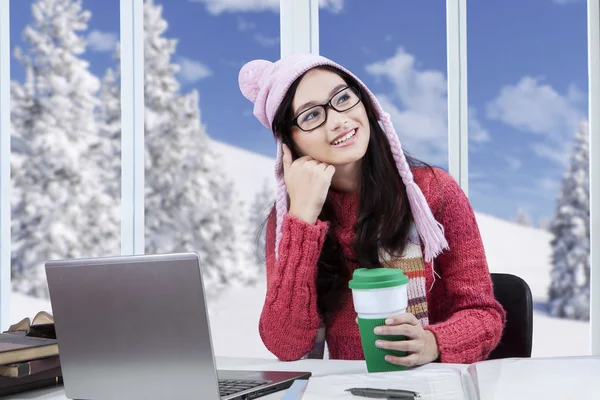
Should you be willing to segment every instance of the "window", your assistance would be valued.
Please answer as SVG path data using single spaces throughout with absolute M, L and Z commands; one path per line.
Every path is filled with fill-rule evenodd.
M 280 54 L 278 6 L 264 9 L 252 4 L 238 5 L 205 1 L 193 2 L 155 1 L 146 1 L 144 8 L 145 45 L 144 50 L 145 100 L 145 252 L 149 254 L 186 251 L 196 251 L 200 255 L 211 320 L 216 355 L 273 357 L 264 346 L 257 332 L 258 320 L 264 297 L 264 264 L 255 239 L 257 229 L 266 217 L 274 197 L 273 159 L 276 152 L 272 135 L 252 114 L 252 104 L 240 93 L 237 74 L 246 62 L 258 58 L 276 61 Z M 249 333 L 242 343 L 236 336 L 240 329 Z
M 513 273 L 523 278 L 531 287 L 534 303 L 534 333 L 533 356 L 559 356 L 589 354 L 589 264 L 590 248 L 589 244 L 588 105 L 586 2 L 548 2 L 524 5 L 516 2 L 470 2 L 467 12 L 468 74 L 468 98 L 488 140 L 481 141 L 477 130 L 469 130 L 469 157 L 470 197 L 478 216 L 491 271 Z M 569 346 L 556 345 L 565 334 L 571 337 Z
M 11 1 L 10 25 L 11 49 L 11 157 L 11 178 L 12 280 L 11 323 L 33 316 L 40 310 L 50 311 L 44 264 L 48 259 L 117 255 L 120 251 L 120 125 L 120 106 L 117 76 L 120 62 L 115 57 L 119 35 L 119 2 L 115 0 L 104 2 L 101 7 L 93 2 L 72 3 L 31 1 Z
M 433 7 L 429 4 L 418 2 L 401 2 L 386 0 L 377 2 L 377 7 L 368 2 L 345 2 L 343 6 L 333 10 L 321 10 L 319 23 L 320 53 L 347 68 L 361 79 L 379 100 L 383 108 L 390 116 L 404 148 L 413 156 L 427 163 L 448 169 L 446 46 L 446 10 L 442 2 Z
M 277 60 L 281 52 L 315 50 L 350 69 L 366 83 L 390 114 L 404 147 L 416 158 L 448 169 L 446 26 L 445 8 L 381 0 L 377 8 L 362 2 L 320 1 L 319 33 L 316 29 L 316 0 L 295 3 L 287 11 L 282 44 L 278 3 L 144 0 L 145 56 L 144 62 L 145 187 L 143 192 L 145 233 L 143 251 L 150 253 L 193 250 L 202 254 L 216 355 L 271 357 L 255 330 L 264 297 L 264 264 L 256 234 L 274 197 L 272 168 L 275 151 L 272 135 L 252 116 L 252 105 L 240 94 L 236 76 L 243 63 L 256 58 Z M 523 8 L 520 3 L 470 4 L 468 11 L 469 195 L 476 213 L 492 272 L 511 272 L 524 278 L 532 288 L 535 304 L 534 356 L 589 354 L 590 336 L 585 304 L 589 301 L 589 249 L 584 236 L 589 233 L 589 212 L 585 210 L 585 145 L 588 114 L 586 2 L 555 2 Z M 2 245 L 9 222 L 13 241 L 8 253 L 3 245 L 1 269 L 12 268 L 13 294 L 10 305 L 10 324 L 49 307 L 43 264 L 46 259 L 120 254 L 120 239 L 127 245 L 138 233 L 126 232 L 121 238 L 121 181 L 129 182 L 131 166 L 126 164 L 121 177 L 121 126 L 128 126 L 126 113 L 121 119 L 120 26 L 116 15 L 125 2 L 83 2 L 81 10 L 44 9 L 38 22 L 31 10 L 40 0 L 14 1 L 0 0 L 0 27 L 10 19 L 10 50 L 4 29 L 0 33 L 0 51 L 10 55 L 10 77 L 0 68 L 1 84 L 10 81 L 11 110 L 1 101 L 2 141 L 0 159 L 11 164 L 12 193 L 9 200 L 2 192 L 3 210 L 10 207 L 12 220 L 2 219 Z M 65 30 L 62 34 L 74 33 L 79 41 L 47 40 L 48 13 L 54 13 L 72 29 L 74 17 L 86 19 L 84 30 Z M 558 347 L 555 341 L 567 331 L 574 345 Z M 232 347 L 237 331 L 247 328 L 251 335 Z M 124 78 L 126 99 L 131 97 L 132 79 Z M 72 55 L 58 65 L 57 52 Z M 133 158 L 134 149 L 124 148 L 126 158 Z M 7 299 L 6 282 L 2 282 L 2 300 Z M 578 244 L 566 255 L 560 248 Z M 598 44 L 597 20 L 592 43 Z M 11 149 L 3 145 L 10 134 Z M 39 31 L 38 42 L 29 40 Z M 597 5 L 589 8 L 598 15 Z

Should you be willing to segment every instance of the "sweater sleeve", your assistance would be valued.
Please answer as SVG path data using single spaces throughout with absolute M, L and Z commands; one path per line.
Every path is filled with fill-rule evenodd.
M 275 259 L 275 212 L 273 211 L 268 219 L 266 237 L 266 296 L 259 323 L 259 332 L 265 346 L 281 361 L 292 361 L 300 359 L 312 350 L 320 324 L 317 302 L 316 280 L 318 259 L 322 249 L 328 227 L 327 223 L 319 220 L 313 225 L 296 218 L 288 213 L 284 214 L 282 226 L 282 236 L 279 246 L 279 259 Z
M 436 270 L 440 271 L 441 280 L 445 288 L 445 301 L 449 302 L 446 306 L 449 316 L 446 320 L 424 327 L 435 335 L 440 353 L 440 361 L 446 363 L 471 363 L 485 359 L 499 342 L 505 323 L 505 311 L 495 298 L 483 244 L 475 216 L 467 197 L 452 176 L 443 171 L 435 169 L 439 184 L 434 179 L 431 183 L 432 211 L 436 212 L 436 218 L 444 227 L 445 236 L 450 247 L 435 259 Z

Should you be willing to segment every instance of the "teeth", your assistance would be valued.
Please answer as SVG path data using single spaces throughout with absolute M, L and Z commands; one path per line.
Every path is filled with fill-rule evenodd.
M 352 131 L 345 135 L 339 139 L 333 142 L 334 145 L 336 145 L 344 142 L 352 137 L 356 132 L 356 130 L 352 130 Z

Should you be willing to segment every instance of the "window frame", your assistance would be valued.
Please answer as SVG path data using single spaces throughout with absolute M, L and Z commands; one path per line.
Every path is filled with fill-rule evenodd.
M 447 0 L 446 4 L 447 38 L 447 82 L 448 92 L 447 97 L 448 119 L 448 152 L 449 172 L 457 181 L 464 192 L 468 197 L 468 186 L 469 182 L 468 175 L 468 104 L 467 47 L 466 34 L 467 26 L 466 11 L 467 7 L 466 0 Z
M 284 0 L 280 0 L 280 57 L 284 57 L 296 53 L 304 53 L 319 54 L 319 11 L 318 0 L 291 1 Z
M 11 193 L 10 170 L 10 108 L 10 35 L 9 0 L 0 0 L 0 331 L 6 331 L 10 325 L 11 268 L 11 221 L 10 198 Z
M 121 64 L 121 171 L 121 255 L 145 254 L 145 222 L 144 187 L 145 183 L 144 166 L 144 117 L 145 113 L 144 100 L 144 33 L 143 29 L 144 13 L 143 0 L 120 0 L 120 36 L 121 46 L 120 50 Z
M 588 0 L 587 4 L 588 32 L 588 79 L 589 113 L 589 150 L 590 170 L 589 174 L 590 194 L 590 320 L 590 329 L 591 355 L 600 356 L 600 3 L 596 0 Z

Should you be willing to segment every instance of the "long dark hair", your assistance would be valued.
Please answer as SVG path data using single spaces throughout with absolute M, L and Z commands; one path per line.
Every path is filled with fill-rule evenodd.
M 393 255 L 403 254 L 412 222 L 412 217 L 405 186 L 397 170 L 385 133 L 377 121 L 376 110 L 369 96 L 363 92 L 360 97 L 370 122 L 370 137 L 368 147 L 362 161 L 359 189 L 359 204 L 354 229 L 355 233 L 353 243 L 356 256 L 354 260 L 346 260 L 339 244 L 333 233 L 333 229 L 329 229 L 318 261 L 316 285 L 317 289 L 317 306 L 322 317 L 327 318 L 338 308 L 342 294 L 346 289 L 351 274 L 346 261 L 354 261 L 364 268 L 375 268 L 380 266 L 379 248 Z M 275 115 L 271 129 L 290 149 L 295 160 L 299 155 L 292 138 L 289 122 L 293 119 L 293 99 L 300 81 L 304 75 L 302 75 L 290 86 Z M 318 68 L 336 73 L 350 86 L 362 88 L 353 77 L 331 66 L 319 66 Z M 318 219 L 336 224 L 336 217 L 331 204 L 327 200 Z M 431 167 L 427 164 L 417 160 L 405 152 L 408 164 L 412 167 Z

